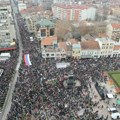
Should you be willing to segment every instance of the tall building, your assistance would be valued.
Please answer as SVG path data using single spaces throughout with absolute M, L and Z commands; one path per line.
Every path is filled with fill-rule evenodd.
M 7 1 L 0 1 L 1 5 L 0 3 L 0 48 L 6 48 L 11 46 L 11 42 L 12 44 L 15 38 L 16 40 L 16 36 L 15 29 L 13 19 L 12 12 L 11 8 L 10 1 L 6 0 Z
M 54 4 L 52 7 L 53 16 L 56 18 L 63 20 L 72 20 L 77 21 L 91 19 L 89 20 L 94 20 L 95 18 L 96 12 L 96 8 L 92 7 L 84 6 L 85 5 L 73 4 Z

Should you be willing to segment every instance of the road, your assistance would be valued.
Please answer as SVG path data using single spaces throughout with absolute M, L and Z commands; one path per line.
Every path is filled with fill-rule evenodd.
M 0 118 L 0 120 L 6 120 L 7 119 L 7 115 L 9 112 L 11 107 L 12 101 L 12 95 L 15 88 L 15 85 L 17 81 L 18 73 L 20 66 L 20 65 L 22 61 L 22 45 L 21 38 L 19 30 L 16 19 L 15 15 L 17 8 L 15 5 L 13 0 L 11 0 L 11 4 L 13 9 L 13 14 L 15 25 L 16 33 L 16 37 L 18 41 L 19 45 L 19 56 L 17 62 L 18 62 L 16 67 L 15 74 L 14 74 L 12 79 L 9 85 L 9 89 L 7 94 L 6 99 L 4 103 L 4 104 Z

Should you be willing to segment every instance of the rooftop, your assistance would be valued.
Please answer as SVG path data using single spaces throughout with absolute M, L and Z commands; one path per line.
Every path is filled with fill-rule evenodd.
M 95 41 L 107 42 L 114 42 L 114 41 L 107 37 L 101 37 L 103 38 L 100 37 L 95 39 L 97 40 Z
M 120 50 L 120 45 L 115 45 L 114 48 L 114 50 Z
M 80 48 L 80 44 L 74 44 L 73 43 L 72 48 Z
M 88 9 L 90 7 L 88 6 L 76 4 L 69 5 L 67 4 L 56 4 L 53 6 L 55 6 L 66 9 L 82 9 L 80 10 Z
M 67 51 L 67 47 L 66 42 L 59 42 L 58 45 L 59 49 L 63 49 L 63 50 Z
M 41 27 L 47 27 L 45 26 L 53 27 L 54 25 L 54 23 L 47 19 L 41 19 L 41 20 L 35 23 L 35 24 L 40 26 Z
M 81 48 L 84 49 L 100 49 L 99 43 L 97 41 L 93 40 L 89 40 L 87 41 L 82 41 L 81 44 Z
M 55 36 L 51 36 L 53 37 L 47 37 L 41 41 L 41 45 L 53 45 L 54 42 L 57 41 L 57 37 Z
M 113 23 L 115 24 L 111 24 L 113 28 L 120 28 L 120 24 L 118 23 Z

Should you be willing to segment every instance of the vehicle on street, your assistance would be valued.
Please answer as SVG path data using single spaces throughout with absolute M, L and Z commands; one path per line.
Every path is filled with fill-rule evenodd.
M 112 113 L 111 116 L 112 120 L 115 120 L 120 118 L 120 113 L 118 112 L 114 113 Z

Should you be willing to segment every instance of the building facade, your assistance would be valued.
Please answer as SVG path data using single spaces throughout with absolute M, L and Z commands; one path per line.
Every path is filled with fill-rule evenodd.
M 94 20 L 95 18 L 96 13 L 96 9 L 93 7 L 83 6 L 85 5 L 74 4 L 70 5 L 66 4 L 54 4 L 52 7 L 53 16 L 59 19 L 64 20 L 73 20 L 75 21 L 88 20 L 86 19 L 90 20 Z
M 101 51 L 100 56 L 103 57 L 112 57 L 114 46 L 115 41 L 114 43 L 114 41 L 107 37 L 105 38 L 96 38 L 96 40 L 99 44 L 100 48 L 100 53 Z
M 107 27 L 107 31 L 106 32 L 109 37 L 115 41 L 119 41 L 120 39 L 120 24 L 119 23 L 115 23 L 113 24 L 108 24 Z
M 0 48 L 6 48 L 11 46 L 11 42 L 12 44 L 16 38 L 16 35 L 14 23 L 13 19 L 12 12 L 11 8 L 10 3 L 6 5 L 4 4 L 5 5 L 0 4 Z
M 81 46 L 81 58 L 99 58 L 100 56 L 100 47 L 98 42 L 94 40 L 90 40 L 86 41 L 82 41 L 80 44 Z
M 21 11 L 27 9 L 27 7 L 26 3 L 18 3 L 18 7 L 19 11 Z
M 64 50 L 61 48 L 59 50 L 59 46 L 57 41 L 57 37 L 55 36 L 51 36 L 53 37 L 48 37 L 44 38 L 41 42 L 41 46 L 42 56 L 44 58 L 50 58 L 57 59 L 66 58 L 66 54 Z
M 81 53 L 81 50 L 80 43 L 76 44 L 73 44 L 72 47 L 72 57 L 78 59 L 80 59 L 81 55 L 80 57 Z
M 46 37 L 53 36 L 54 36 L 55 30 L 55 28 L 54 23 L 46 19 L 41 19 L 41 20 L 35 23 L 36 31 L 35 29 L 35 34 L 39 41 L 40 40 L 41 40 Z

